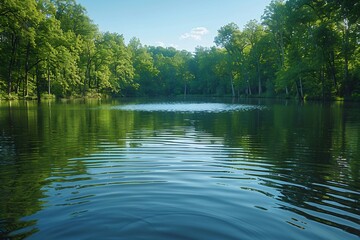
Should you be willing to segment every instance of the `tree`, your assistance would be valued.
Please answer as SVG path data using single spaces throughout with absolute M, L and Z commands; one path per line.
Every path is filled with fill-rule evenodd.
M 113 93 L 120 93 L 121 89 L 125 89 L 127 87 L 132 86 L 134 77 L 134 70 L 131 59 L 131 52 L 125 45 L 123 36 L 115 33 L 110 33 L 108 32 L 104 34 L 104 40 L 107 47 L 111 52 L 111 58 L 109 66 L 111 74 L 109 79 L 111 88 L 108 90 Z
M 131 59 L 133 64 L 134 72 L 134 86 L 135 86 L 134 90 L 138 90 L 138 95 L 148 95 L 153 96 L 157 94 L 156 91 L 158 87 L 156 81 L 156 77 L 159 73 L 159 72 L 154 65 L 154 60 L 149 51 L 146 47 L 142 46 L 139 39 L 133 38 L 129 41 L 128 47 L 131 52 Z
M 220 28 L 214 40 L 217 47 L 207 48 L 198 47 L 194 54 L 172 48 L 143 46 L 139 39 L 133 38 L 126 46 L 123 36 L 117 33 L 101 33 L 86 13 L 86 9 L 74 0 L 5 0 L 0 3 L 0 91 L 2 96 L 40 99 L 43 94 L 52 95 L 59 97 L 82 96 L 98 96 L 102 94 L 135 95 L 174 95 L 185 94 L 226 95 L 256 94 L 296 96 L 300 99 L 310 98 L 327 99 L 338 97 L 360 97 L 360 48 L 358 43 L 360 28 L 360 3 L 355 0 L 314 1 L 308 0 L 273 0 L 265 10 L 262 25 L 254 20 L 248 22 L 241 31 L 235 23 L 230 23 Z
M 190 66 L 192 58 L 192 54 L 186 51 L 182 51 L 175 55 L 177 64 L 175 67 L 177 70 L 177 76 L 180 82 L 182 82 L 184 87 L 183 86 L 184 92 L 184 96 L 186 96 L 188 91 L 188 87 L 191 81 L 195 78 L 193 73 L 191 71 Z
M 214 43 L 215 41 L 216 45 L 225 48 L 228 54 L 229 58 L 227 62 L 227 69 L 225 71 L 230 73 L 228 75 L 230 79 L 230 82 L 232 94 L 233 98 L 235 96 L 234 77 L 234 71 L 237 69 L 234 69 L 234 65 L 236 65 L 236 60 L 237 60 L 236 56 L 238 53 L 236 44 L 237 42 L 237 37 L 241 34 L 239 29 L 237 25 L 235 23 L 231 23 L 222 27 L 218 30 L 218 34 L 215 38 Z
M 286 50 L 286 46 L 288 38 L 288 34 L 287 30 L 286 25 L 288 18 L 288 14 L 286 6 L 283 0 L 274 0 L 266 7 L 263 17 L 262 15 L 263 24 L 270 33 L 276 46 L 278 61 L 277 71 L 283 71 L 285 66 Z M 289 94 L 288 87 L 286 83 L 284 88 L 287 96 Z
M 21 78 L 19 69 L 21 65 L 21 48 L 24 41 L 30 45 L 35 45 L 35 39 L 34 27 L 40 22 L 40 15 L 37 9 L 36 2 L 32 0 L 16 1 L 18 0 L 8 0 L 0 4 L 0 30 L 1 38 L 0 42 L 1 58 L 1 70 L 0 68 L 1 75 L 6 81 L 6 91 L 9 96 L 12 92 L 17 89 L 18 83 Z
M 261 95 L 262 93 L 263 85 L 262 87 L 261 70 L 261 65 L 262 49 L 259 43 L 262 37 L 264 36 L 265 32 L 264 33 L 262 26 L 255 20 L 251 20 L 253 21 L 250 21 L 245 25 L 243 33 L 248 43 L 251 47 L 250 54 L 250 59 L 252 59 L 252 62 L 256 70 L 257 79 L 258 85 L 258 94 Z
M 344 74 L 343 78 L 344 88 L 344 94 L 350 96 L 353 90 L 360 85 L 359 78 L 356 78 L 354 73 L 359 70 L 352 66 L 356 66 L 355 62 L 356 60 L 355 53 L 359 51 L 359 43 L 358 41 L 360 29 L 360 17 L 359 13 L 360 9 L 360 5 L 359 1 L 353 0 L 337 0 L 332 3 L 332 7 L 336 13 L 336 17 L 342 38 L 342 54 L 344 62 Z
M 217 83 L 218 85 L 219 80 L 215 72 L 216 65 L 218 61 L 219 52 L 220 50 L 214 47 L 208 49 L 201 47 L 197 47 L 195 53 L 194 59 L 195 65 L 195 71 L 194 69 L 195 80 L 191 82 L 191 87 L 195 93 L 200 94 L 210 95 L 216 93 Z

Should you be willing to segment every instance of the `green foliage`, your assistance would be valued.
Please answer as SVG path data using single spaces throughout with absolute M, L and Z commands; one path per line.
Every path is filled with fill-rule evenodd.
M 359 45 L 360 3 L 354 0 L 341 1 L 273 0 L 265 10 L 262 24 L 252 19 L 241 29 L 234 23 L 230 23 L 220 28 L 214 42 L 218 47 L 207 48 L 198 47 L 193 53 L 170 48 L 143 46 L 139 39 L 134 38 L 126 45 L 123 36 L 117 33 L 101 33 L 86 13 L 86 9 L 74 0 L 5 0 L 0 5 L 0 88 L 1 98 L 40 98 L 44 96 L 69 97 L 79 96 L 88 97 L 97 97 L 106 95 L 129 96 L 149 96 L 190 94 L 225 95 L 291 96 L 300 98 L 329 99 L 339 98 L 356 99 L 360 93 L 360 49 Z
M 133 65 L 134 71 L 134 84 L 132 85 L 133 95 L 157 95 L 156 91 L 158 87 L 157 84 L 156 78 L 159 72 L 154 65 L 154 60 L 151 54 L 147 48 L 142 46 L 139 39 L 134 38 L 130 40 L 128 47 L 131 53 L 131 60 Z

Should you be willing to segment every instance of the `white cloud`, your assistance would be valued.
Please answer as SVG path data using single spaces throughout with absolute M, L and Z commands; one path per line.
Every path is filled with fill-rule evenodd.
M 175 44 L 165 44 L 165 43 L 161 41 L 157 41 L 156 43 L 155 41 L 155 46 L 160 47 L 166 48 L 168 47 L 172 47 L 176 49 L 180 48 L 179 47 L 179 45 Z
M 169 46 L 174 48 L 177 49 L 179 48 L 179 45 L 175 44 L 170 44 Z
M 161 47 L 166 47 L 166 44 L 163 42 L 159 41 L 155 43 L 157 47 L 158 46 Z
M 209 30 L 207 28 L 203 27 L 195 27 L 197 28 L 193 28 L 191 31 L 180 36 L 180 39 L 190 39 L 198 41 L 201 41 L 203 36 L 208 34 L 209 32 Z

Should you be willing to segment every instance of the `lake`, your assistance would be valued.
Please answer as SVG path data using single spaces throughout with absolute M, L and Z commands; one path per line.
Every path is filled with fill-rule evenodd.
M 260 239 L 283 240 L 319 239 L 329 240 L 360 239 L 360 105 L 353 103 L 303 103 L 281 100 L 237 100 L 210 98 L 206 99 L 178 100 L 124 99 L 103 101 L 55 102 L 0 102 L 0 239 L 234 239 L 249 240 Z

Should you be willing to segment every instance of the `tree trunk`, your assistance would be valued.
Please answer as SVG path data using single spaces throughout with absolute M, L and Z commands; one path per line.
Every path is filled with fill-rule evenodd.
M 344 26 L 345 24 L 344 31 L 343 47 L 344 63 L 344 80 L 345 90 L 345 94 L 349 96 L 351 94 L 351 90 L 349 84 L 349 33 L 350 35 L 349 30 L 350 26 L 349 25 L 349 21 L 346 19 L 344 19 Z
M 338 89 L 336 75 L 335 57 L 335 55 L 334 51 L 331 51 L 329 55 L 330 60 L 329 58 L 329 64 L 331 75 L 333 81 L 334 87 L 336 91 L 336 94 L 338 94 Z
M 97 76 L 98 68 L 98 64 L 93 64 L 95 65 L 94 68 L 95 66 L 94 71 L 94 84 L 96 87 L 96 92 L 99 93 L 100 91 L 99 83 L 98 80 Z
M 261 95 L 262 93 L 262 86 L 260 72 L 260 64 L 258 60 L 257 64 L 257 68 L 258 82 L 258 94 Z
M 230 76 L 231 86 L 232 93 L 232 97 L 235 97 L 235 92 L 233 80 L 232 76 Z
M 7 87 L 7 91 L 8 95 L 11 95 L 12 87 L 12 73 L 13 67 L 15 63 L 15 58 L 17 43 L 17 36 L 14 34 L 12 34 L 11 41 L 11 54 L 9 63 L 8 67 L 7 80 L 8 82 Z
M 18 76 L 16 80 L 15 89 L 15 93 L 18 95 L 20 92 L 21 82 L 22 84 L 23 80 L 22 78 Z M 21 65 L 19 60 L 18 60 L 15 65 L 16 65 L 17 69 L 16 70 L 17 73 L 21 73 Z
M 300 89 L 301 99 L 304 100 L 303 86 L 302 83 L 302 79 L 300 76 L 299 81 Z
M 324 101 L 325 97 L 325 80 L 323 66 L 320 68 L 320 78 L 322 85 L 322 98 Z
M 299 81 L 297 81 L 295 80 L 297 94 L 297 98 L 300 100 L 304 100 L 303 90 L 302 81 L 301 77 L 299 77 Z
M 24 80 L 23 91 L 23 97 L 27 97 L 28 95 L 28 72 L 27 67 L 24 68 L 26 69 L 25 72 Z M 26 64 L 28 64 L 27 62 Z
M 50 68 L 48 63 L 47 69 L 47 73 L 48 87 L 48 93 L 50 96 L 51 92 L 51 85 L 50 72 Z
M 30 53 L 30 49 L 31 45 L 30 44 L 30 40 L 27 45 L 26 52 L 25 67 L 24 71 L 25 70 L 24 82 L 23 89 L 23 97 L 29 96 L 28 95 L 28 75 L 30 70 L 29 61 Z
M 35 75 L 36 81 L 36 87 L 37 97 L 37 101 L 40 102 L 41 100 L 40 84 L 40 78 L 39 67 L 37 63 L 36 68 L 36 77 Z
M 248 90 L 248 94 L 251 95 L 252 95 L 251 87 L 249 82 L 247 79 Z

